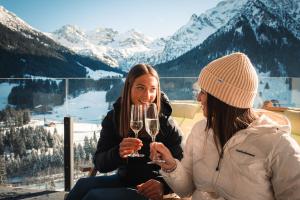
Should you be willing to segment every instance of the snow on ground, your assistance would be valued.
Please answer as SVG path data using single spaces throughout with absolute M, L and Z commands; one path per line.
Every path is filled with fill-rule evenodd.
M 102 119 L 106 114 L 108 110 L 108 104 L 105 100 L 106 91 L 89 91 L 89 92 L 82 94 L 79 96 L 72 99 L 68 99 L 62 106 L 57 106 L 53 108 L 52 114 L 47 114 L 43 115 L 43 114 L 33 116 L 34 119 L 43 119 L 45 118 L 47 122 L 56 121 L 63 122 L 63 117 L 68 116 L 73 117 L 75 122 L 100 123 Z
M 24 78 L 28 79 L 39 80 L 43 80 L 43 81 L 47 80 L 54 81 L 58 84 L 65 78 L 53 78 L 41 76 L 37 76 L 28 74 L 26 74 L 25 73 Z
M 84 141 L 84 137 L 86 136 L 89 138 L 91 138 L 92 137 L 94 132 L 96 133 L 96 137 L 99 138 L 100 134 L 101 126 L 100 124 L 84 123 L 79 123 L 75 121 L 74 123 L 73 121 L 73 133 L 74 133 L 73 137 L 73 141 L 77 144 L 81 143 L 82 145 Z M 54 125 L 50 126 L 45 126 L 44 121 L 45 120 L 32 119 L 29 124 L 24 127 L 32 126 L 30 127 L 42 126 L 53 134 L 56 128 L 57 133 L 63 137 L 64 137 L 64 126 L 63 122 L 57 121 L 51 121 L 54 122 Z
M 103 118 L 106 114 L 108 110 L 108 104 L 105 100 L 106 91 L 90 91 L 75 98 L 70 99 L 61 106 L 54 107 L 51 114 L 39 115 L 33 115 L 31 123 L 34 125 L 44 125 L 44 123 L 49 124 L 52 122 L 56 125 L 47 127 L 45 128 L 53 133 L 55 127 L 59 134 L 63 136 L 64 132 L 63 121 L 65 116 L 69 116 L 72 117 L 74 124 L 73 130 L 74 132 L 74 139 L 75 143 L 83 143 L 84 136 L 92 137 L 95 130 L 96 136 L 99 137 L 99 132 L 101 128 L 100 124 Z
M 115 72 L 111 72 L 110 70 L 110 72 L 102 70 L 94 70 L 96 71 L 89 69 L 91 68 L 86 67 L 85 68 L 87 72 L 87 76 L 92 79 L 97 80 L 104 77 L 119 77 L 121 78 L 122 76 L 123 75 Z M 76 63 L 80 64 L 79 62 Z

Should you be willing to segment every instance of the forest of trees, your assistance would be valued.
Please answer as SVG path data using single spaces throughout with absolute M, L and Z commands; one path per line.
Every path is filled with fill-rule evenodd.
M 30 119 L 30 112 L 28 109 L 18 110 L 11 108 L 13 107 L 7 106 L 4 110 L 0 111 L 0 123 L 1 121 L 3 125 L 1 125 L 6 127 L 17 126 L 21 126 L 25 124 L 29 123 Z
M 0 112 L 0 120 L 1 124 L 0 131 L 0 155 L 4 155 L 6 170 L 8 178 L 19 176 L 26 177 L 37 176 L 37 174 L 62 173 L 63 171 L 64 162 L 63 158 L 64 152 L 63 140 L 62 136 L 58 134 L 55 128 L 53 134 L 42 126 L 29 126 L 27 122 L 30 122 L 30 116 L 27 110 L 16 110 L 10 107 L 8 107 Z M 89 139 L 86 135 L 82 144 L 74 144 L 74 158 L 76 165 L 88 162 L 91 162 L 93 154 L 96 151 L 97 139 L 95 131 Z
M 63 104 L 65 96 L 65 86 L 62 81 L 44 80 L 39 79 L 35 80 L 27 79 L 29 80 L 22 80 L 18 81 L 18 86 L 13 87 L 8 97 L 8 103 L 17 107 L 18 108 L 24 108 L 33 109 L 39 105 L 44 105 L 43 109 L 44 108 L 48 107 L 49 109 L 54 106 Z M 46 112 L 48 110 L 43 110 Z
M 58 80 L 53 80 L 49 79 L 45 80 L 39 79 L 26 79 L 24 80 L 20 80 L 16 82 L 19 85 L 13 87 L 8 97 L 8 103 L 18 108 L 25 108 L 30 109 L 36 112 L 45 113 L 50 112 L 54 106 L 62 105 L 64 103 L 66 92 L 66 79 Z M 73 98 L 92 90 L 99 91 L 108 91 L 112 90 L 111 93 L 113 98 L 107 98 L 107 101 L 113 101 L 120 95 L 120 91 L 123 85 L 121 78 L 106 78 L 104 79 L 95 80 L 91 79 L 69 79 L 68 86 L 68 95 Z M 37 109 L 36 106 L 42 106 Z M 118 88 L 118 90 L 114 90 L 114 88 Z

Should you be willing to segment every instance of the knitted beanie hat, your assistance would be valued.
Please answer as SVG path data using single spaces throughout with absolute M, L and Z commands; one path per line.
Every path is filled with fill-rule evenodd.
M 198 79 L 198 83 L 202 89 L 225 103 L 230 105 L 234 107 L 243 108 L 251 108 L 253 105 L 254 99 L 256 95 L 258 86 L 258 77 L 254 67 L 249 59 L 245 54 L 241 53 L 232 53 L 232 54 L 219 58 L 211 62 L 205 67 L 201 71 Z

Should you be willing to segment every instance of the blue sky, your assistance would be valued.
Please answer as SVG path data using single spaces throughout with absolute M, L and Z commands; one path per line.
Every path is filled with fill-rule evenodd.
M 35 28 L 45 32 L 51 32 L 66 24 L 70 24 L 79 26 L 84 30 L 91 30 L 97 27 L 103 27 L 112 28 L 118 31 L 123 32 L 133 28 L 149 36 L 156 37 L 171 35 L 183 25 L 186 24 L 193 13 L 198 15 L 206 10 L 215 6 L 220 0 L 0 0 L 0 4 L 10 11 L 14 13 Z

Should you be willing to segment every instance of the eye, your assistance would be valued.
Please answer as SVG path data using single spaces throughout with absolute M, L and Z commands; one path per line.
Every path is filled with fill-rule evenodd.
M 151 87 L 150 92 L 156 92 L 156 88 L 152 88 Z
M 142 86 L 137 86 L 136 89 L 140 91 L 143 91 L 144 89 L 144 87 Z
M 206 93 L 207 92 L 201 89 L 200 91 L 200 95 L 205 95 Z

